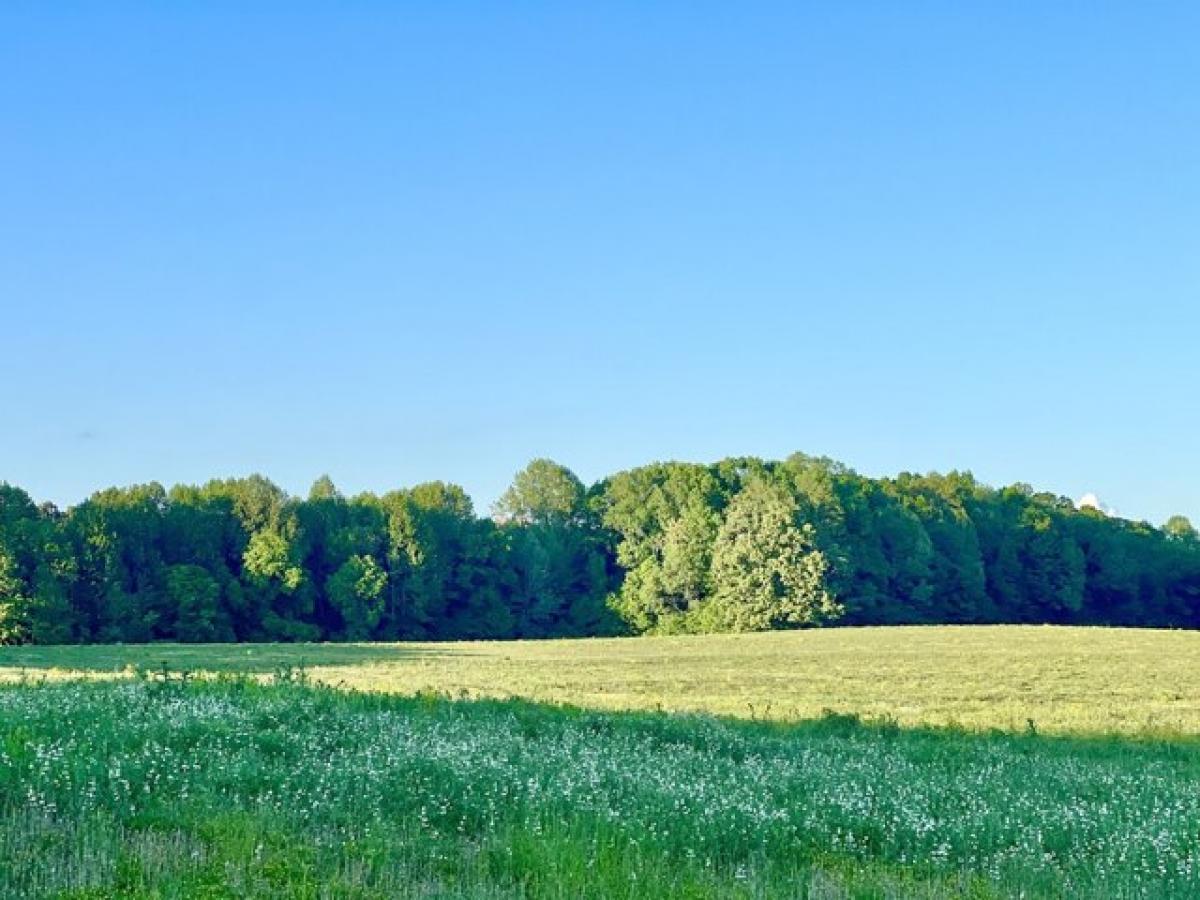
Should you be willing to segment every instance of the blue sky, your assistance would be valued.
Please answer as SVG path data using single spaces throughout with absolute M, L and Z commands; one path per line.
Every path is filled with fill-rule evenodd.
M 233 4 L 4 4 L 0 21 L 0 477 L 62 504 L 113 483 L 198 481 L 259 470 L 297 493 L 326 470 L 347 493 L 441 478 L 462 483 L 484 510 L 528 458 L 548 454 L 590 479 L 656 459 L 827 453 L 870 475 L 960 467 L 995 485 L 1021 480 L 1074 498 L 1092 490 L 1124 514 L 1159 522 L 1178 511 L 1200 520 L 1200 362 L 1200 54 L 1197 4 L 658 4 L 256 4 L 252 15 Z

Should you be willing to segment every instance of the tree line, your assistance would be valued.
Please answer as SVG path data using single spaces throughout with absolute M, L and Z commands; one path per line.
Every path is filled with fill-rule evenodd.
M 478 515 L 462 487 L 437 481 L 387 493 L 345 496 L 324 476 L 300 499 L 258 475 L 165 489 L 157 483 L 104 490 L 66 511 L 35 502 L 16 486 L 0 483 L 0 643 L 465 639 L 760 630 L 826 624 L 977 623 L 1063 623 L 1200 627 L 1200 537 L 1187 519 L 1176 515 L 1162 528 L 1114 517 L 1020 484 L 994 490 L 962 472 L 869 479 L 832 460 L 796 454 L 781 462 L 739 457 L 712 464 L 658 463 L 615 474 L 587 488 L 569 469 L 545 459 L 530 462 L 486 517 Z

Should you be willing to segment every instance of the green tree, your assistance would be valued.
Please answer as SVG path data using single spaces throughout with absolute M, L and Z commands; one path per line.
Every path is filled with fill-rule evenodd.
M 250 605 L 262 611 L 258 631 L 266 640 L 314 640 L 320 635 L 310 620 L 313 610 L 313 596 L 306 588 L 311 584 L 288 534 L 294 534 L 297 527 L 294 521 L 287 519 L 280 530 L 271 529 L 260 531 L 251 536 L 244 554 L 245 589 L 257 599 Z
M 299 588 L 304 579 L 304 572 L 292 559 L 288 540 L 282 535 L 273 531 L 261 531 L 251 537 L 243 557 L 245 572 L 252 577 L 264 581 L 275 581 L 284 592 L 292 592 Z
M 826 589 L 827 564 L 824 555 L 813 547 L 811 526 L 798 526 L 795 521 L 796 505 L 781 488 L 761 479 L 749 482 L 732 500 L 717 535 L 713 551 L 712 572 L 715 590 L 704 617 L 723 630 L 752 631 L 817 623 L 835 617 L 841 610 Z
M 340 636 L 352 640 L 363 640 L 370 637 L 383 616 L 386 596 L 387 574 L 373 557 L 359 554 L 352 556 L 342 564 L 327 582 L 327 591 L 332 603 L 340 615 L 343 623 Z
M 1173 540 L 1193 542 L 1200 540 L 1200 535 L 1187 517 L 1182 515 L 1174 515 L 1168 519 L 1164 526 L 1164 531 L 1169 538 Z
M 246 534 L 251 534 L 264 529 L 279 526 L 281 517 L 289 500 L 284 491 L 264 476 L 256 474 L 243 478 L 210 481 L 197 492 L 203 500 L 229 503 L 233 513 L 241 524 Z
M 716 539 L 720 520 L 716 512 L 704 506 L 692 505 L 667 524 L 663 536 L 660 575 L 661 592 L 665 600 L 664 605 L 682 614 L 695 609 L 711 592 L 711 570 L 713 546 Z
M 902 505 L 919 519 L 931 543 L 933 551 L 929 566 L 932 586 L 931 607 L 925 622 L 971 622 L 986 621 L 992 617 L 983 558 L 976 527 L 967 508 L 977 486 L 971 474 L 953 472 L 948 475 L 915 476 L 907 473 L 885 483 L 887 489 Z
M 592 505 L 615 540 L 615 561 L 625 574 L 610 604 L 618 616 L 634 630 L 677 630 L 691 626 L 685 614 L 690 612 L 695 600 L 706 598 L 711 589 L 708 573 L 716 525 L 729 497 L 726 485 L 736 482 L 751 466 L 745 461 L 725 461 L 719 477 L 714 467 L 680 463 L 660 463 L 620 473 L 599 484 L 593 491 Z
M 585 512 L 585 488 L 576 475 L 569 469 L 548 459 L 540 458 L 532 461 L 522 470 L 515 475 L 513 483 L 495 504 L 494 511 L 499 518 L 511 520 L 524 524 L 556 524 L 579 523 Z
M 487 529 L 492 525 L 475 517 L 472 504 L 462 487 L 442 482 L 431 482 L 385 495 L 379 502 L 386 528 L 385 552 L 390 574 L 385 626 L 387 633 L 410 638 L 439 637 L 449 628 L 466 628 L 473 631 L 475 624 L 466 621 L 486 598 L 494 599 L 490 568 L 494 565 Z M 470 584 L 480 592 L 472 597 Z
M 35 502 L 20 488 L 0 483 L 0 640 L 40 642 L 188 639 L 481 638 L 796 626 L 828 616 L 833 595 L 846 610 L 838 621 L 856 624 L 924 622 L 1065 622 L 1200 627 L 1200 538 L 1186 517 L 1172 517 L 1161 529 L 1103 514 L 1020 484 L 995 491 L 965 473 L 869 479 L 829 459 L 796 454 L 781 462 L 732 457 L 710 465 L 657 463 L 612 475 L 587 490 L 569 470 L 547 460 L 533 460 L 495 508 L 499 522 L 477 516 L 465 490 L 436 481 L 385 494 L 344 497 L 325 477 L 300 501 L 260 476 L 164 488 L 156 483 L 103 490 L 66 512 Z
M 323 474 L 315 480 L 310 489 L 308 497 L 308 501 L 333 500 L 342 499 L 342 494 L 338 490 L 331 479 L 327 474 Z
M 12 555 L 4 546 L 0 544 L 0 645 L 24 643 L 29 639 L 30 629 L 30 600 L 26 593 L 24 584 L 17 576 L 15 560 Z
M 230 641 L 234 638 L 227 616 L 220 603 L 221 587 L 208 571 L 197 565 L 184 564 L 169 567 L 166 574 L 166 591 L 175 612 L 174 638 L 184 642 Z

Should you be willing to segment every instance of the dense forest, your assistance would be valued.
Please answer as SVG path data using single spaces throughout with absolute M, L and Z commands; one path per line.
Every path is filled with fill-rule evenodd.
M 379 495 L 344 496 L 323 476 L 304 499 L 292 497 L 261 475 L 165 489 L 157 483 L 104 490 L 66 511 L 35 502 L 20 488 L 0 483 L 0 643 L 508 638 L 662 632 L 744 631 L 826 624 L 913 623 L 1089 623 L 1200 627 L 1200 537 L 1186 518 L 1175 516 L 1162 528 L 1126 520 L 1020 485 L 995 490 L 962 473 L 867 478 L 831 460 L 797 454 L 780 463 L 742 457 L 711 464 L 659 463 L 619 473 L 586 488 L 568 468 L 538 459 L 521 472 L 487 518 L 479 516 L 462 488 L 437 481 Z

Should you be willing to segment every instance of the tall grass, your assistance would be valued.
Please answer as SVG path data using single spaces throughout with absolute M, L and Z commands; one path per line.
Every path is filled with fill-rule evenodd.
M 728 721 L 709 717 L 605 713 L 508 701 L 458 701 L 351 693 L 300 683 L 294 674 L 264 684 L 239 677 L 16 685 L 0 689 L 0 897 L 725 897 L 951 896 L 1200 897 L 1200 756 L 1194 743 L 1050 738 L 1029 734 L 910 730 L 833 715 L 802 726 Z

